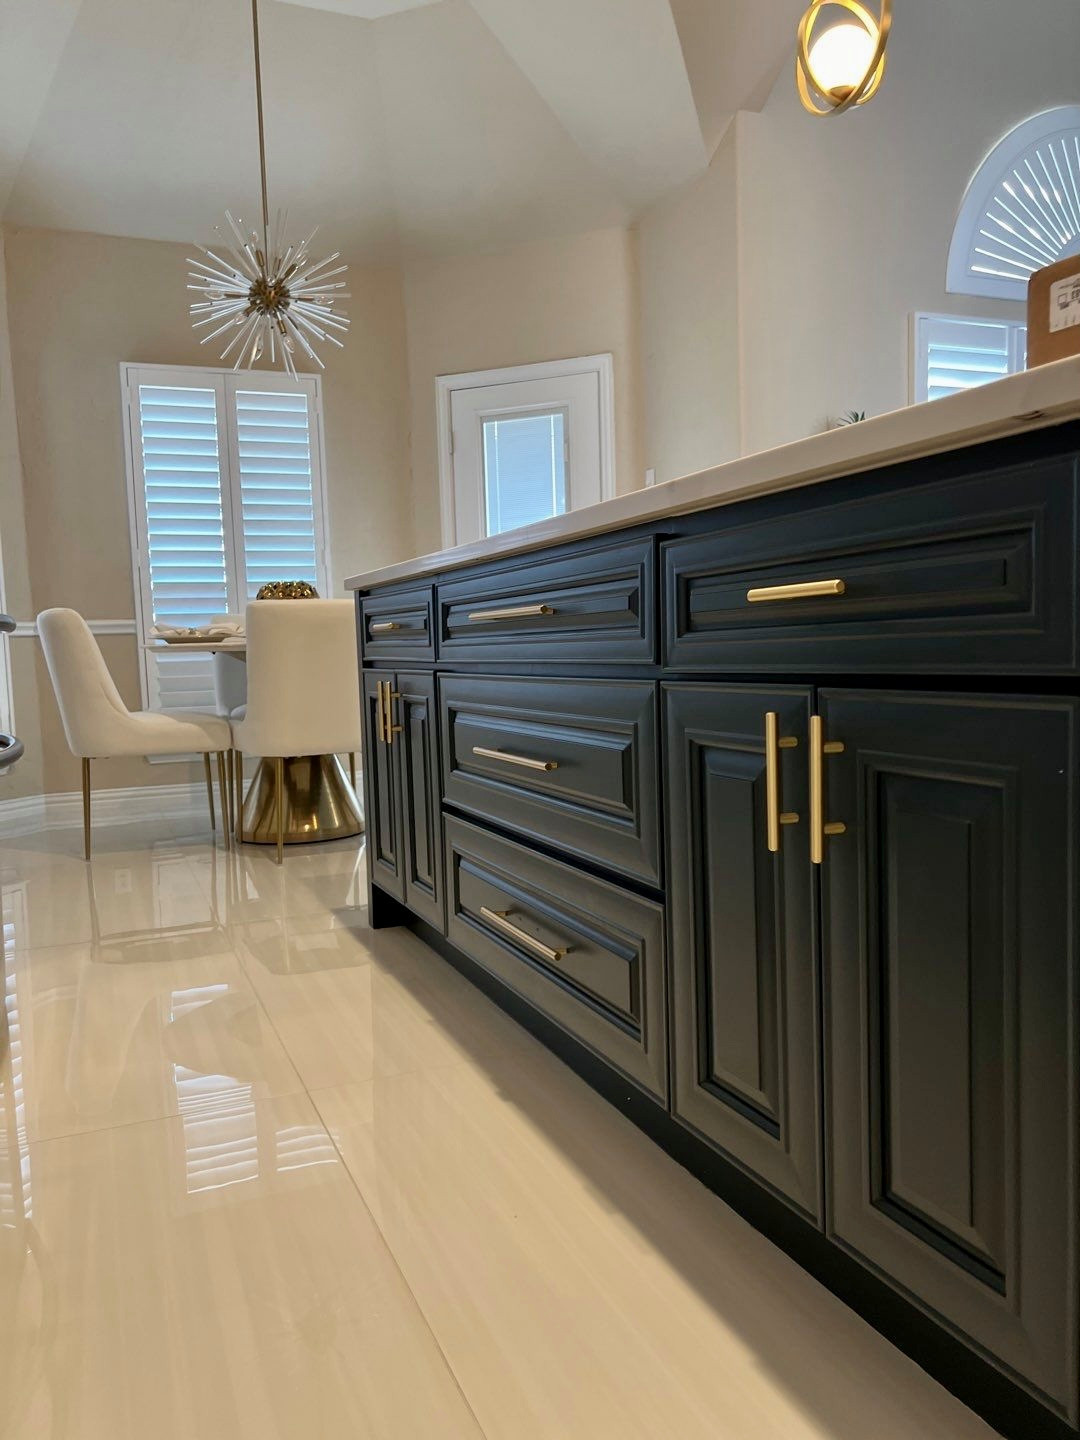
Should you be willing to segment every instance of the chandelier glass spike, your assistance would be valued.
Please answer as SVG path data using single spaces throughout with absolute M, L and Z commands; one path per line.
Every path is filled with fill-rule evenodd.
M 340 348 L 350 320 L 336 308 L 340 300 L 350 298 L 341 278 L 348 266 L 336 265 L 340 251 L 314 262 L 309 251 L 317 230 L 295 245 L 286 245 L 287 212 L 278 214 L 271 234 L 268 205 L 257 0 L 251 0 L 261 185 L 262 222 L 261 237 L 254 229 L 245 234 L 243 223 L 225 211 L 228 233 L 217 227 L 220 242 L 215 250 L 197 246 L 205 259 L 191 259 L 189 288 L 200 296 L 189 306 L 194 329 L 213 326 L 200 342 L 205 344 L 224 337 L 223 360 L 235 354 L 234 369 L 249 368 L 265 356 L 295 376 L 298 351 L 324 368 L 315 346 L 326 341 Z

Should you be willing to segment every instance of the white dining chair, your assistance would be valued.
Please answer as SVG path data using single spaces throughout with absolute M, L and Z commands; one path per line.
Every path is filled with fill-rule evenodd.
M 218 715 L 227 719 L 238 718 L 246 702 L 246 678 L 247 674 L 245 660 L 240 656 L 222 651 L 216 651 L 212 654 L 215 706 Z M 226 625 L 244 627 L 244 614 L 229 614 L 214 615 L 209 625 Z
M 221 651 L 211 653 L 216 714 L 232 722 L 241 719 L 245 712 L 247 684 L 246 657 Z M 227 760 L 227 773 L 229 796 L 230 826 L 236 801 L 236 772 L 231 748 Z M 209 625 L 227 625 L 243 629 L 244 614 L 227 613 L 213 616 Z
M 361 749 L 361 713 L 355 613 L 351 600 L 256 600 L 246 610 L 247 672 L 247 702 L 244 716 L 233 723 L 233 741 L 238 763 L 244 754 L 274 761 L 275 779 L 277 862 L 282 863 L 284 842 L 284 759 L 299 756 L 354 754 Z M 237 800 L 237 815 L 243 811 L 242 793 Z
M 38 614 L 37 627 L 70 750 L 81 760 L 85 859 L 91 859 L 91 759 L 199 754 L 203 755 L 212 829 L 215 825 L 210 755 L 216 753 L 223 825 L 228 843 L 230 831 L 227 798 L 226 753 L 232 744 L 229 721 L 205 712 L 129 711 L 120 695 L 94 637 L 82 616 L 70 608 L 52 608 Z

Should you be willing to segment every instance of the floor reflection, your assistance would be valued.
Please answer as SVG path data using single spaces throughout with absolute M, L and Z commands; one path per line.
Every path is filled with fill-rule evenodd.
M 34 1226 L 31 1153 L 26 1126 L 25 1068 L 26 1064 L 23 1006 L 18 973 L 12 962 L 15 932 L 25 905 L 25 890 L 17 885 L 4 895 L 2 1007 L 0 1011 L 0 1275 L 5 1307 L 25 1308 L 37 1318 L 31 1337 L 16 1336 L 0 1346 L 0 1435 L 21 1421 L 43 1376 L 45 1349 L 38 1341 L 51 1325 L 49 1270 L 44 1263 L 43 1247 Z
M 24 1038 L 17 971 L 10 961 L 16 927 L 16 917 L 22 910 L 26 898 L 20 886 L 9 895 L 5 893 L 3 932 L 3 1012 L 0 1016 L 0 1228 L 17 1230 L 31 1218 L 31 1187 L 29 1147 L 27 1143 L 24 1080 Z
M 261 1176 L 306 1168 L 310 1165 L 336 1163 L 337 1156 L 332 1143 L 321 1125 L 290 1125 L 276 1130 L 271 1123 L 273 1117 L 257 1106 L 251 1082 L 235 1076 L 202 1072 L 181 1064 L 172 1065 L 177 1100 L 176 1109 L 182 1123 L 183 1153 L 183 1185 L 187 1196 L 257 1181 Z M 170 1021 L 174 1025 L 216 999 L 228 994 L 228 985 L 213 985 L 173 992 Z
M 354 839 L 293 848 L 288 855 L 288 864 L 279 867 L 263 848 L 246 845 L 230 851 L 202 849 L 194 867 L 223 924 L 233 926 L 267 919 L 333 912 L 348 916 L 367 906 L 363 840 Z

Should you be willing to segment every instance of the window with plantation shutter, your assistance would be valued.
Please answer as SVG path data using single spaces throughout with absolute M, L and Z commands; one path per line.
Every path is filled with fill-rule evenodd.
M 306 394 L 252 388 L 235 392 L 235 410 L 246 594 L 251 600 L 266 581 L 283 578 L 306 580 L 320 588 L 319 550 L 312 483 L 309 402 Z
M 317 377 L 165 367 L 121 366 L 127 422 L 127 453 L 137 620 L 140 645 L 150 642 L 154 625 L 202 626 L 218 615 L 240 612 L 268 579 L 304 579 L 328 594 L 321 440 L 321 393 Z M 141 649 L 144 703 L 152 709 L 214 709 L 212 658 L 208 654 L 176 648 L 151 652 Z
M 921 313 L 915 316 L 914 373 L 914 397 L 917 402 L 936 399 L 985 384 L 1024 369 L 1026 365 L 1026 327 L 1023 323 Z

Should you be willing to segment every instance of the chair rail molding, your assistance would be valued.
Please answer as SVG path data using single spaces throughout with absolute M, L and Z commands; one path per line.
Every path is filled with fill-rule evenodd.
M 99 635 L 137 635 L 137 622 L 133 619 L 88 619 L 87 623 L 92 633 Z M 19 620 L 12 634 L 13 638 L 37 637 L 36 622 Z

